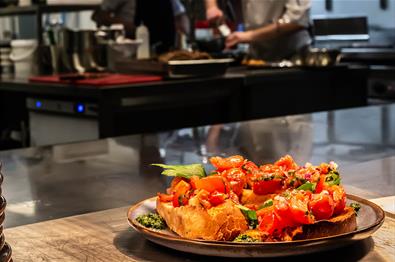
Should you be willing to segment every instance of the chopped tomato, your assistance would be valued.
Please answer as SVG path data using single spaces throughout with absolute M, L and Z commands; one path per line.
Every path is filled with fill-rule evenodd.
M 167 193 L 171 193 L 174 192 L 174 187 L 182 180 L 184 179 L 180 177 L 174 177 L 172 181 L 171 182 L 170 188 L 168 190 L 169 192 Z
M 295 198 L 291 198 L 289 208 L 290 206 L 290 211 L 292 219 L 296 224 L 311 224 L 314 222 L 314 218 L 310 215 L 307 202 L 304 201 L 300 199 Z
M 242 169 L 240 168 L 230 168 L 232 169 L 225 170 L 221 175 L 228 181 L 233 192 L 240 196 L 241 195 L 246 184 L 246 176 Z
M 190 182 L 189 182 L 192 188 L 195 189 L 196 189 L 196 184 L 197 182 L 200 178 L 197 176 L 193 176 L 190 178 Z
M 316 186 L 315 191 L 315 193 L 319 194 L 320 193 L 324 190 L 326 186 L 325 185 L 325 181 L 326 177 L 325 175 L 321 175 L 319 181 Z
M 226 158 L 218 157 L 211 157 L 210 160 L 211 164 L 219 171 L 221 172 L 221 171 L 232 168 L 236 168 L 240 167 L 244 164 L 245 160 L 242 156 L 238 155 L 237 155 Z
M 282 167 L 285 171 L 294 170 L 298 168 L 297 164 L 295 162 L 291 156 L 290 155 L 286 155 L 278 160 L 274 165 Z
M 157 193 L 157 195 L 159 198 L 160 202 L 171 202 L 173 199 L 173 195 L 165 194 L 161 193 Z
M 257 165 L 251 161 L 247 161 L 246 163 L 242 165 L 242 168 L 247 174 L 252 173 L 256 171 L 258 171 L 258 169 L 259 169 Z
M 332 198 L 327 191 L 324 191 L 319 194 L 313 194 L 311 199 L 309 203 L 309 208 L 312 212 L 314 216 L 317 220 L 329 219 L 333 214 L 334 210 L 334 202 Z
M 172 201 L 174 207 L 178 207 L 182 205 L 186 205 L 188 203 L 188 199 L 186 195 L 189 190 L 191 189 L 191 185 L 185 181 L 184 180 L 180 180 L 176 186 L 174 186 L 173 191 L 174 195 Z
M 262 180 L 260 180 L 253 183 L 252 188 L 253 192 L 258 195 L 262 195 L 274 193 L 281 189 L 282 187 L 282 180 L 280 179 L 273 179 L 271 180 L 266 180 L 268 181 Z
M 336 185 L 334 185 L 327 188 L 328 191 L 332 197 L 334 202 L 334 215 L 336 215 L 340 214 L 344 211 L 346 204 L 346 195 L 344 190 L 343 187 Z
M 319 167 L 320 168 L 321 174 L 328 174 L 330 166 L 328 165 L 330 164 L 325 163 L 321 163 Z
M 234 203 L 239 204 L 240 204 L 239 197 L 232 191 L 230 191 L 229 194 L 229 199 L 233 201 Z
M 180 180 L 182 181 L 179 181 L 173 189 L 173 193 L 179 193 L 184 194 L 191 189 L 191 185 L 185 181 L 184 180 Z
M 259 230 L 263 232 L 267 232 L 268 234 L 272 234 L 278 226 L 279 222 L 277 217 L 275 213 L 273 212 L 268 212 L 259 217 Z
M 224 203 L 225 199 L 226 199 L 226 195 L 217 191 L 215 191 L 211 193 L 208 199 L 212 206 L 216 206 L 221 204 Z
M 173 197 L 172 204 L 173 202 L 173 207 L 176 207 L 183 206 L 188 204 L 188 200 L 189 200 L 187 196 L 185 195 L 187 194 L 183 194 L 180 192 L 176 192 Z
M 265 209 L 258 210 L 257 213 L 259 224 L 258 228 L 260 229 L 258 230 L 265 232 L 269 234 L 273 234 L 275 231 L 280 232 L 284 228 L 292 225 L 287 221 L 287 217 L 282 217 L 278 215 L 277 211 L 272 208 L 263 208 Z
M 217 191 L 221 193 L 227 193 L 230 191 L 230 187 L 228 182 L 222 177 L 217 175 L 213 175 L 211 176 L 205 177 L 196 181 L 195 183 L 196 187 L 196 189 L 203 189 L 209 192 L 210 193 L 216 191 Z

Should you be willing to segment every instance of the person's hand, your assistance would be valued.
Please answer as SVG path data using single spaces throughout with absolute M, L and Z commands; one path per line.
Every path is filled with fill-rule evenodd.
M 210 24 L 214 24 L 222 20 L 224 15 L 223 16 L 223 12 L 216 6 L 215 6 L 208 8 L 206 11 L 206 17 Z
M 229 35 L 226 40 L 225 47 L 226 45 L 226 49 L 228 49 L 240 43 L 249 43 L 253 40 L 252 33 L 251 31 L 247 31 L 245 32 L 234 32 Z

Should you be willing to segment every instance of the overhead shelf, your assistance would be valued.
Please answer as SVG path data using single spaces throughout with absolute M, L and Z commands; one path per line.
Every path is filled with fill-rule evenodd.
M 47 13 L 70 12 L 84 11 L 89 10 L 93 10 L 99 7 L 99 5 L 34 5 L 30 6 L 26 6 L 22 7 L 16 6 L 11 6 L 3 8 L 0 9 L 0 16 L 5 16 L 26 15 L 30 15 Z

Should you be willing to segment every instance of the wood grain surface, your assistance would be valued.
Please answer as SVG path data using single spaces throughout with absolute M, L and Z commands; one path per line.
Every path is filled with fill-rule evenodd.
M 126 212 L 129 207 L 124 207 L 72 217 L 54 220 L 7 229 L 5 233 L 8 241 L 13 249 L 13 261 L 123 261 L 201 261 L 204 257 L 205 261 L 215 261 L 215 258 L 210 258 L 174 251 L 149 242 L 129 227 L 126 218 Z M 387 215 L 384 225 L 372 237 L 357 244 L 346 247 L 343 251 L 328 253 L 333 259 L 333 253 L 348 253 L 348 261 L 364 260 L 369 261 L 394 261 L 395 255 L 395 219 Z M 322 253 L 314 255 L 319 257 L 326 256 Z

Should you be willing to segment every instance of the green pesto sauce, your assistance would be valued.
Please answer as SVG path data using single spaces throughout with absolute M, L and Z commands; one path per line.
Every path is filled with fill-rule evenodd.
M 247 243 L 258 242 L 258 240 L 247 235 L 243 234 L 240 235 L 233 240 L 233 242 L 245 242 Z
M 350 207 L 353 208 L 356 213 L 359 213 L 357 212 L 361 209 L 361 205 L 358 203 L 354 202 L 350 204 Z
M 141 215 L 136 218 L 136 221 L 140 223 L 142 225 L 148 228 L 159 229 L 164 229 L 166 228 L 166 224 L 163 218 L 158 215 L 159 214 L 153 213 L 149 213 L 147 214 Z

